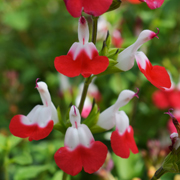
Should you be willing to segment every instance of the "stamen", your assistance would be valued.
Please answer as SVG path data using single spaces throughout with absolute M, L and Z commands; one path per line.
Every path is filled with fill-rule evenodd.
M 74 106 L 74 112 L 77 117 L 77 115 L 76 110 L 74 105 L 73 108 Z
M 159 39 L 159 37 L 157 36 L 159 33 L 159 28 L 157 28 L 158 32 L 156 33 L 155 37 Z
M 152 32 L 151 36 L 150 34 L 150 39 L 153 39 L 155 37 L 159 39 L 159 37 L 157 36 L 159 33 L 159 28 L 157 28 L 158 32 L 156 33 Z
M 137 92 L 135 93 L 133 97 L 136 96 L 138 98 L 139 98 L 138 94 L 139 92 L 139 88 L 135 88 L 137 89 Z
M 35 88 L 39 88 L 38 87 L 37 81 L 41 78 L 37 78 L 36 80 L 36 84 Z
M 170 108 L 167 113 L 166 111 L 164 114 L 168 114 L 172 119 L 175 119 L 174 115 L 169 111 L 173 111 L 173 108 Z

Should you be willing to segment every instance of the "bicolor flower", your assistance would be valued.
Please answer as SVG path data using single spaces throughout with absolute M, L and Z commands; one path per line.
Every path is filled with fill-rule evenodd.
M 48 136 L 52 130 L 53 129 L 53 125 L 57 123 L 58 121 L 57 113 L 56 109 L 54 105 L 51 101 L 51 97 L 46 83 L 44 82 L 37 82 L 38 78 L 36 81 L 36 87 L 40 94 L 41 100 L 42 98 L 43 105 L 36 105 L 30 112 L 27 116 L 21 115 L 15 115 L 11 120 L 9 127 L 10 131 L 13 135 L 21 138 L 25 138 L 29 137 L 29 141 L 42 139 Z
M 138 1 L 145 2 L 150 9 L 155 9 L 160 7 L 164 2 L 164 0 L 140 0 Z
M 118 56 L 116 67 L 124 71 L 126 71 L 130 69 L 134 66 L 134 59 L 136 59 L 136 61 L 140 70 L 151 83 L 155 86 L 160 89 L 170 88 L 171 87 L 171 83 L 170 78 L 167 72 L 164 67 L 158 66 L 153 66 L 143 52 L 138 52 L 137 50 L 139 49 L 142 44 L 155 37 L 159 38 L 157 36 L 158 32 L 159 34 L 159 29 L 157 34 L 149 30 L 145 30 L 141 32 L 138 38 L 135 43 L 130 46 L 121 52 Z
M 169 75 L 164 67 L 158 65 L 152 66 L 152 65 L 146 56 L 141 50 L 140 52 L 136 52 L 135 56 L 137 64 L 140 70 L 149 81 L 156 87 L 160 89 L 164 90 L 171 87 L 171 81 Z
M 109 59 L 105 56 L 99 56 L 98 52 L 95 46 L 92 42 L 88 43 L 89 37 L 89 31 L 87 22 L 85 18 L 80 16 L 78 30 L 78 34 L 79 42 L 75 42 L 71 47 L 67 55 L 63 55 L 55 58 L 55 62 L 54 62 L 56 70 L 60 73 L 64 74 L 65 76 L 72 77 L 79 76 L 81 73 L 84 78 L 88 77 L 92 74 L 98 74 L 104 71 L 105 71 L 109 64 Z
M 60 169 L 61 169 L 68 174 L 73 175 L 71 176 L 77 175 L 84 167 L 84 171 L 91 174 L 95 172 L 102 166 L 105 161 L 108 152 L 107 148 L 103 143 L 99 141 L 95 141 L 93 136 L 91 132 L 88 127 L 84 124 L 79 123 L 81 120 L 79 110 L 74 106 L 72 106 L 69 113 L 70 123 L 71 121 L 72 126 L 67 129 L 65 136 L 64 147 L 62 147 L 55 153 L 54 158 L 56 163 Z
M 99 16 L 107 11 L 112 3 L 112 0 L 93 0 L 89 1 L 79 0 L 64 0 L 66 7 L 69 13 L 74 17 L 79 17 L 83 11 L 88 14 L 91 15 L 95 16 Z
M 180 124 L 176 118 L 176 117 L 169 111 L 174 109 L 170 108 L 168 112 L 165 112 L 165 114 L 168 114 L 172 119 L 173 124 L 176 129 L 176 132 L 173 132 L 170 136 L 171 142 L 172 140 L 172 145 L 169 147 L 172 152 L 173 148 L 175 148 L 177 150 L 180 146 Z
M 134 140 L 134 134 L 133 129 L 129 124 L 129 119 L 127 115 L 126 115 L 124 111 L 119 111 L 119 108 L 127 104 L 134 96 L 138 97 L 137 93 L 134 92 L 129 90 L 125 90 L 120 93 L 120 94 L 115 104 L 114 104 L 100 114 L 97 124 L 99 126 L 104 129 L 108 130 L 116 126 L 116 130 L 111 134 L 111 146 L 115 154 L 123 158 L 128 158 L 130 154 L 130 149 L 134 154 L 138 153 L 138 149 Z

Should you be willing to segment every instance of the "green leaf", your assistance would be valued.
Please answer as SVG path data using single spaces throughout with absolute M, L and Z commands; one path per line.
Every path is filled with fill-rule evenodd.
M 107 12 L 112 11 L 120 7 L 121 1 L 122 0 L 113 0 L 113 1 L 110 7 L 107 11 Z
M 95 125 L 96 125 L 96 124 L 98 120 L 99 116 L 100 112 L 99 114 L 97 103 L 96 105 L 94 101 L 93 104 L 93 106 L 91 111 L 89 115 L 82 123 L 85 124 L 90 128 Z
M 52 165 L 43 165 L 39 166 L 34 166 L 22 167 L 18 169 L 14 177 L 15 180 L 23 180 L 32 178 L 36 178 L 40 173 L 48 170 L 49 171 L 54 171 L 54 169 L 52 169 Z
M 8 142 L 8 148 L 11 149 L 20 143 L 23 139 L 15 136 L 14 135 L 10 135 L 8 138 L 7 144 Z
M 17 156 L 10 160 L 13 162 L 18 164 L 23 165 L 31 164 L 33 161 L 31 155 L 28 153 L 24 153 L 24 154 Z
M 103 72 L 97 75 L 98 76 L 100 76 L 110 74 L 118 73 L 119 71 L 119 73 L 122 72 L 124 72 L 115 66 L 108 66 L 108 68 Z

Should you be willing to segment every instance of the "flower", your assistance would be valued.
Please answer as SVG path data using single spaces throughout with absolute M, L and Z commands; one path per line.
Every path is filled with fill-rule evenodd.
M 54 158 L 56 163 L 60 169 L 61 169 L 68 174 L 72 175 L 72 176 L 76 175 L 81 171 L 83 166 L 85 172 L 90 173 L 90 174 L 95 172 L 102 166 L 105 161 L 108 152 L 107 148 L 103 143 L 99 141 L 95 141 L 93 136 L 91 132 L 88 127 L 84 124 L 80 124 L 81 119 L 80 116 L 79 110 L 73 105 L 70 110 L 69 115 L 70 121 L 73 127 L 69 127 L 66 132 L 65 136 L 64 147 L 62 147 L 55 153 Z
M 136 60 L 137 63 L 140 70 L 151 83 L 156 87 L 160 89 L 165 90 L 165 88 L 169 88 L 171 87 L 171 83 L 169 75 L 164 67 L 160 66 L 157 65 L 153 66 L 152 65 L 146 56 L 141 50 L 140 52 L 136 52 L 135 56 Z
M 137 51 L 142 44 L 155 37 L 159 38 L 157 36 L 158 32 L 159 34 L 159 29 L 157 34 L 149 30 L 143 30 L 140 34 L 138 38 L 135 43 L 130 46 L 121 52 L 118 56 L 116 67 L 124 71 L 126 71 L 130 69 L 134 66 L 134 59 L 136 59 L 136 61 L 140 70 L 151 83 L 158 88 L 164 90 L 165 88 L 169 88 L 171 87 L 171 83 L 170 78 L 167 72 L 164 67 L 158 66 L 153 66 L 143 52 L 139 52 Z
M 160 7 L 164 2 L 164 0 L 140 0 L 138 1 L 145 2 L 147 4 L 150 9 L 155 9 Z
M 37 82 L 38 78 L 36 81 L 36 87 L 40 94 L 41 100 L 42 98 L 43 105 L 36 105 L 30 112 L 27 116 L 21 115 L 22 114 L 16 115 L 11 119 L 11 121 L 9 127 L 10 131 L 13 135 L 21 138 L 25 138 L 29 137 L 29 141 L 42 139 L 48 136 L 52 130 L 53 129 L 53 125 L 57 123 L 58 121 L 57 113 L 56 109 L 51 101 L 51 98 L 48 89 L 47 84 L 44 82 Z
M 79 21 L 78 32 L 79 43 L 75 42 L 71 47 L 67 55 L 63 55 L 55 58 L 55 62 L 54 62 L 56 70 L 66 76 L 70 77 L 74 77 L 80 75 L 81 73 L 84 78 L 88 77 L 92 74 L 98 74 L 104 71 L 105 71 L 109 64 L 109 59 L 105 56 L 99 56 L 98 52 L 95 46 L 92 42 L 88 43 L 89 35 L 89 31 L 88 27 L 87 22 L 84 17 L 80 17 Z
M 81 0 L 64 0 L 66 7 L 69 13 L 74 17 L 79 17 L 83 11 L 88 14 L 91 15 L 95 16 L 99 16 L 107 11 L 112 3 L 112 0 L 93 0 L 89 1 Z
M 120 107 L 121 107 L 127 104 L 134 96 L 138 97 L 137 94 L 132 91 L 128 90 L 123 90 L 120 94 L 115 104 L 114 104 L 100 114 L 98 120 L 97 125 L 104 129 L 108 130 L 116 126 L 116 130 L 111 134 L 111 146 L 115 154 L 123 158 L 128 158 L 130 154 L 130 149 L 134 154 L 138 153 L 138 149 L 134 140 L 133 133 L 134 135 L 133 129 L 129 124 L 129 119 L 125 112 L 123 111 L 118 111 Z

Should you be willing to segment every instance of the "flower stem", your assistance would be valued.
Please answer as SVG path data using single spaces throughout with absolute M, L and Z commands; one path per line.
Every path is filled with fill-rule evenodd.
M 97 31 L 98 17 L 96 17 L 92 16 L 92 22 L 93 20 L 92 27 L 92 41 L 95 45 L 96 43 Z
M 64 172 L 63 171 L 63 175 L 62 180 L 67 180 L 68 174 Z
M 168 171 L 164 170 L 161 166 L 156 172 L 152 178 L 151 179 L 151 180 L 155 180 L 159 179 L 162 175 L 166 173 Z
M 79 107 L 78 106 L 79 110 L 80 114 L 81 114 L 84 104 L 84 103 L 87 93 L 90 82 L 91 84 L 92 79 L 91 75 L 89 78 L 86 78 L 84 85 L 82 94 L 80 102 Z

